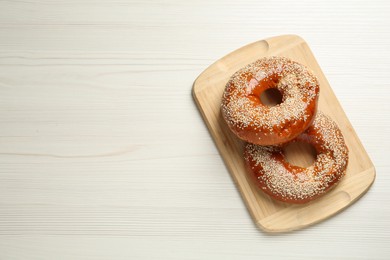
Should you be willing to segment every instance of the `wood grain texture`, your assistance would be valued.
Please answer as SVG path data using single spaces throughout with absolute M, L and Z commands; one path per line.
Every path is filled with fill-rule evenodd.
M 261 259 L 388 259 L 390 255 L 389 237 L 390 201 L 390 165 L 386 151 L 390 145 L 388 76 L 390 35 L 390 3 L 386 1 L 271 1 L 245 0 L 241 1 L 113 0 L 6 0 L 0 2 L 0 259 Z M 194 79 L 213 62 L 241 46 L 262 39 L 281 34 L 299 34 L 307 41 L 374 164 L 377 171 L 377 179 L 367 194 L 355 204 L 333 218 L 297 232 L 270 236 L 256 228 L 227 169 L 220 156 L 190 94 Z
M 306 227 L 332 216 L 344 208 L 348 206 L 368 190 L 375 178 L 375 168 L 344 112 L 306 42 L 297 35 L 283 35 L 259 41 L 243 47 L 229 54 L 216 62 L 204 71 L 196 80 L 193 87 L 193 94 L 198 106 L 219 150 L 236 182 L 250 212 L 258 226 L 268 232 L 284 232 Z M 338 185 L 324 196 L 310 203 L 303 205 L 293 205 L 285 203 L 281 203 L 271 199 L 257 188 L 248 176 L 243 157 L 243 151 L 245 143 L 238 139 L 228 128 L 220 112 L 222 94 L 229 79 L 238 69 L 263 57 L 276 55 L 287 57 L 307 66 L 318 77 L 320 84 L 320 96 L 318 109 L 331 117 L 339 126 L 345 138 L 345 142 L 349 148 L 349 162 L 346 175 Z M 305 163 L 307 159 L 303 155 L 300 162 L 298 157 L 298 163 Z

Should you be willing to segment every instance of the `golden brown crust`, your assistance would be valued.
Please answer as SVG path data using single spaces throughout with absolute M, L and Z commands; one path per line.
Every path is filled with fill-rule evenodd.
M 319 84 L 317 78 L 303 65 L 283 57 L 266 57 L 248 65 L 234 74 L 229 81 L 226 86 L 222 99 L 221 109 L 223 117 L 232 131 L 241 139 L 251 143 L 263 145 L 274 145 L 284 143 L 293 139 L 305 130 L 313 121 L 316 113 L 319 93 Z M 260 99 L 260 94 L 270 88 L 275 88 L 279 90 L 283 96 L 282 103 L 272 107 L 265 106 Z
M 273 198 L 282 201 L 292 203 L 306 203 L 322 195 L 338 183 L 345 174 L 348 162 L 348 150 L 341 132 L 337 125 L 327 116 L 319 111 L 313 123 L 303 134 L 301 134 L 293 141 L 300 141 L 309 143 L 313 145 L 317 151 L 317 156 L 316 160 L 312 166 L 305 168 L 291 165 L 284 159 L 283 146 L 263 146 L 251 144 L 246 145 L 244 153 L 244 157 L 250 174 L 253 178 L 258 187 Z

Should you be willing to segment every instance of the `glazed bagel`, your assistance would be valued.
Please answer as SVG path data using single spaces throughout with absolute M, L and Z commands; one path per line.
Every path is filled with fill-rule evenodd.
M 222 99 L 221 108 L 222 115 L 230 129 L 241 139 L 248 142 L 261 145 L 275 145 L 287 142 L 293 139 L 308 128 L 314 119 L 316 112 L 319 93 L 319 83 L 316 77 L 303 65 L 283 57 L 266 57 L 248 65 L 234 74 L 230 79 L 225 88 Z M 275 106 L 267 106 L 261 102 L 260 96 L 264 91 L 271 88 L 275 88 L 282 94 L 282 102 Z
M 253 178 L 257 186 L 267 194 L 277 200 L 292 203 L 306 203 L 322 195 L 337 184 L 345 173 L 348 162 L 348 150 L 341 132 L 337 125 L 327 116 L 319 111 L 312 125 L 303 133 L 296 138 L 293 142 L 298 141 L 309 143 L 316 149 L 317 155 L 314 164 L 306 168 L 292 165 L 286 161 L 283 151 L 283 146 L 262 146 L 251 144 L 247 144 L 244 151 L 244 157 L 248 168 L 248 172 Z

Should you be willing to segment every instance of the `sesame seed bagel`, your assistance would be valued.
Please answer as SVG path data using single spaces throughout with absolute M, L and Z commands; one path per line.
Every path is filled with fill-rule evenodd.
M 225 88 L 222 99 L 221 108 L 222 115 L 230 129 L 241 139 L 248 142 L 261 145 L 275 145 L 287 142 L 293 139 L 308 128 L 314 119 L 316 113 L 319 93 L 319 83 L 316 77 L 303 65 L 284 57 L 265 57 L 250 64 L 235 73 L 230 79 Z M 275 88 L 282 94 L 282 102 L 275 106 L 267 106 L 261 102 L 260 96 L 264 91 L 271 88 Z
M 296 138 L 293 142 L 298 141 L 309 143 L 316 148 L 317 154 L 314 164 L 306 168 L 292 165 L 286 161 L 283 151 L 283 146 L 263 146 L 251 144 L 247 144 L 244 151 L 244 156 L 248 169 L 249 174 L 253 177 L 257 186 L 274 199 L 286 202 L 299 204 L 308 202 L 322 195 L 337 184 L 345 174 L 348 162 L 348 150 L 341 132 L 336 123 L 327 116 L 320 112 L 318 112 L 313 124 L 303 133 Z

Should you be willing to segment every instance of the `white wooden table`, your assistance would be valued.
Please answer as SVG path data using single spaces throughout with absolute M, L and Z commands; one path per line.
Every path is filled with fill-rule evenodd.
M 387 152 L 390 142 L 390 102 L 389 79 L 390 57 L 390 1 L 300 1 L 292 5 L 290 1 L 171 1 L 37 0 L 19 1 L 0 1 L 0 259 L 306 259 L 390 259 L 390 165 Z M 308 42 L 376 167 L 378 177 L 369 192 L 356 203 L 331 219 L 300 231 L 276 235 L 265 234 L 255 226 L 204 124 L 191 96 L 192 81 L 211 63 L 231 51 L 251 42 L 276 35 L 299 34 Z

